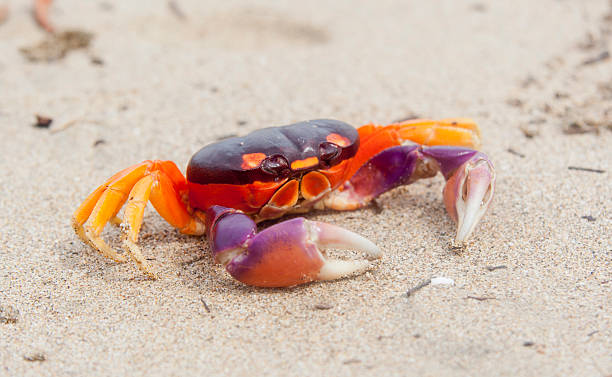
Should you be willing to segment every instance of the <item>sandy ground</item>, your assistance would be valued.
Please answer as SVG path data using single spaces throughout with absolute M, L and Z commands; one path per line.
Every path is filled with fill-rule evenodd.
M 0 30 L 0 318 L 0 376 L 77 375 L 221 375 L 608 376 L 612 374 L 612 209 L 610 108 L 612 104 L 612 61 L 604 53 L 612 49 L 612 4 L 603 0 L 567 1 L 349 1 L 281 2 L 253 5 L 246 1 L 207 2 L 176 0 L 174 12 L 166 1 L 56 1 L 49 15 L 59 31 L 78 28 L 95 33 L 91 46 L 51 63 L 28 61 L 19 50 L 45 39 L 45 34 L 31 20 L 29 2 L 3 1 L 10 11 Z M 497 166 L 498 186 L 494 205 L 479 228 L 468 251 L 456 256 L 448 247 L 455 228 L 442 207 L 442 177 L 395 190 L 379 198 L 382 213 L 370 208 L 349 213 L 318 212 L 307 217 L 334 223 L 363 234 L 381 246 L 387 254 L 377 268 L 361 276 L 331 283 L 316 283 L 291 289 L 254 289 L 235 282 L 209 257 L 205 239 L 181 236 L 150 209 L 142 233 L 142 247 L 162 273 L 162 280 L 148 281 L 130 264 L 118 265 L 97 255 L 77 239 L 68 223 L 72 212 L 89 192 L 116 171 L 147 158 L 172 159 L 182 168 L 200 146 L 231 134 L 243 135 L 256 128 L 321 117 L 337 118 L 358 125 L 372 121 L 383 123 L 415 115 L 426 117 L 470 116 L 482 124 L 484 149 Z M 432 276 L 452 278 L 455 286 L 427 286 L 407 298 L 406 291 Z M 35 113 L 54 118 L 50 129 L 33 128 Z M 104 235 L 118 247 L 119 231 L 110 228 Z M 595 172 L 571 170 L 570 166 L 600 169 Z

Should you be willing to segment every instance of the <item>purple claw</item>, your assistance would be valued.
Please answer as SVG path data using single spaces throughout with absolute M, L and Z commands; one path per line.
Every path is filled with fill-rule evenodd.
M 208 212 L 213 216 L 210 232 L 210 243 L 216 261 L 224 264 L 228 272 L 236 279 L 246 284 L 265 287 L 281 287 L 297 285 L 317 280 L 332 280 L 363 272 L 371 266 L 367 260 L 346 261 L 325 259 L 324 250 L 328 248 L 341 248 L 366 252 L 368 259 L 381 258 L 381 250 L 370 241 L 354 233 L 334 225 L 297 218 L 274 225 L 256 234 L 255 225 L 249 217 L 235 210 L 217 210 Z
M 495 171 L 493 165 L 485 155 L 481 153 L 476 153 L 467 161 L 462 164 L 448 179 L 444 191 L 444 200 L 448 213 L 457 223 L 457 231 L 455 243 L 459 245 L 465 244 L 476 226 L 485 213 L 490 204 L 493 196 L 495 184 Z
M 455 241 L 461 244 L 465 243 L 484 214 L 492 199 L 495 182 L 495 171 L 493 165 L 485 154 L 469 148 L 446 146 L 422 146 L 406 145 L 388 148 L 373 157 L 360 168 L 341 189 L 333 192 L 322 202 L 326 207 L 341 210 L 355 209 L 363 206 L 379 195 L 397 186 L 409 184 L 420 179 L 432 177 L 438 172 L 442 173 L 447 181 L 444 191 L 444 200 L 448 213 L 459 224 Z

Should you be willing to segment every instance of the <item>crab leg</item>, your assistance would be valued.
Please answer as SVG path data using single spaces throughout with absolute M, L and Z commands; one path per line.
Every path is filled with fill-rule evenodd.
M 54 29 L 48 19 L 48 12 L 52 2 L 52 0 L 35 0 L 34 11 L 34 15 L 36 20 L 39 25 L 49 33 L 53 33 Z
M 476 123 L 468 118 L 449 118 L 440 120 L 414 119 L 385 126 L 370 124 L 362 126 L 358 130 L 360 138 L 360 147 L 356 155 L 353 159 L 347 173 L 347 178 L 351 177 L 365 163 L 378 153 L 390 147 L 400 145 L 406 141 L 410 141 L 417 144 L 430 146 L 437 145 L 443 145 L 458 146 L 477 149 L 480 145 L 480 131 Z
M 385 192 L 397 186 L 410 184 L 419 179 L 435 176 L 439 170 L 447 181 L 444 191 L 444 200 L 448 213 L 458 224 L 455 242 L 459 244 L 465 244 L 488 207 L 493 195 L 495 180 L 495 172 L 492 164 L 486 155 L 472 149 L 454 146 L 436 146 L 430 147 L 419 145 L 399 145 L 400 139 L 396 128 L 390 126 L 376 129 L 365 137 L 365 148 L 375 155 L 358 167 L 354 167 L 355 172 L 345 184 L 324 199 L 323 206 L 334 209 L 349 210 L 365 206 L 373 199 Z
M 207 212 L 208 237 L 215 260 L 225 265 L 227 271 L 236 279 L 246 284 L 263 287 L 283 287 L 297 285 L 319 280 L 333 280 L 364 272 L 371 265 L 368 260 L 345 261 L 341 260 L 329 260 L 324 255 L 325 248 L 342 248 L 365 252 L 368 259 L 381 258 L 381 250 L 370 241 L 354 233 L 339 227 L 302 218 L 291 219 L 272 226 L 258 233 L 254 221 L 240 211 L 219 206 L 213 206 Z
M 484 215 L 493 197 L 496 177 L 495 170 L 491 162 L 485 154 L 462 148 L 444 147 L 432 147 L 423 149 L 423 154 L 428 158 L 432 158 L 440 165 L 440 170 L 446 179 L 446 183 L 443 193 L 445 206 L 449 214 L 457 224 L 456 244 L 465 244 L 479 222 Z
M 185 192 L 187 186 L 185 178 L 175 164 L 170 161 L 154 161 L 146 161 L 123 170 L 113 176 L 91 194 L 87 198 L 74 213 L 72 222 L 76 233 L 88 244 L 105 256 L 118 262 L 125 262 L 126 258 L 114 250 L 102 239 L 101 234 L 107 222 L 116 222 L 116 215 L 123 205 L 127 202 L 121 226 L 125 236 L 123 245 L 128 254 L 136 263 L 141 270 L 151 278 L 156 278 L 156 274 L 152 270 L 137 245 L 138 235 L 140 231 L 145 207 L 149 200 L 164 219 L 185 234 L 199 235 L 204 233 L 204 225 L 192 215 L 183 202 L 182 196 Z

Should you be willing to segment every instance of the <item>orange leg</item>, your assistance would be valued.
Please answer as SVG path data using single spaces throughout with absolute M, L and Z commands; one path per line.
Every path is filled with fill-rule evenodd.
M 152 278 L 156 277 L 137 246 L 137 241 L 146 205 L 149 200 L 164 219 L 183 233 L 187 234 L 200 235 L 204 233 L 204 225 L 191 214 L 183 202 L 183 197 L 186 193 L 187 182 L 174 163 L 167 161 L 145 161 L 116 174 L 95 190 L 81 205 L 74 213 L 72 222 L 76 233 L 88 244 L 105 256 L 119 262 L 126 261 L 125 257 L 112 249 L 100 236 L 105 226 L 109 222 L 117 223 L 116 216 L 123 204 L 127 202 L 121 226 L 125 233 L 124 246 L 128 254 L 137 264 L 140 269 Z
M 365 206 L 378 196 L 398 186 L 410 184 L 420 179 L 433 177 L 440 171 L 447 182 L 444 189 L 444 200 L 448 213 L 458 224 L 455 242 L 464 246 L 489 205 L 493 195 L 495 184 L 495 170 L 492 163 L 486 155 L 472 148 L 477 147 L 479 143 L 479 130 L 475 123 L 467 119 L 447 119 L 442 121 L 414 120 L 386 126 L 365 125 L 358 130 L 361 144 L 357 153 L 350 163 L 348 170 L 348 179 L 344 184 L 324 198 L 323 207 L 340 210 L 351 210 Z
M 52 0 L 35 0 L 34 9 L 34 15 L 36 20 L 39 25 L 49 33 L 53 33 L 54 29 L 48 19 L 48 15 L 49 7 L 51 6 Z
M 347 178 L 351 177 L 360 167 L 378 153 L 390 147 L 400 145 L 405 141 L 409 141 L 419 144 L 429 146 L 443 145 L 465 147 L 476 149 L 480 146 L 480 129 L 473 120 L 466 118 L 449 118 L 439 120 L 415 119 L 392 124 L 385 126 L 370 124 L 362 126 L 358 130 L 360 137 L 360 147 L 348 170 Z
M 465 147 L 476 149 L 480 146 L 480 131 L 477 125 L 473 120 L 465 118 L 450 118 L 452 119 L 433 120 L 417 119 L 403 122 L 392 125 L 398 129 L 400 136 L 403 140 L 410 140 L 418 144 L 430 146 L 441 145 Z

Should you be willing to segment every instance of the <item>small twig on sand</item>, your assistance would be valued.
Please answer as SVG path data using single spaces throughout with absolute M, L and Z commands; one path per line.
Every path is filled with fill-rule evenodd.
M 431 279 L 426 279 L 421 282 L 416 286 L 412 288 L 409 289 L 406 293 L 407 297 L 409 297 L 421 289 L 431 284 Z
M 184 13 L 178 4 L 177 1 L 173 0 L 169 0 L 168 2 L 168 6 L 170 10 L 176 17 L 182 21 L 185 21 L 187 18 L 186 14 Z
M 88 123 L 99 125 L 102 125 L 103 123 L 99 121 L 95 120 L 89 120 L 82 118 L 76 118 L 69 121 L 68 121 L 57 127 L 53 127 L 49 132 L 52 134 L 58 133 L 64 131 L 69 128 L 77 124 Z
M 511 148 L 508 148 L 507 151 L 508 152 L 521 158 L 523 158 L 526 156 L 523 154 L 518 152 Z
M 508 267 L 505 265 L 500 265 L 498 266 L 486 266 L 486 269 L 489 271 L 494 271 L 500 269 L 505 269 Z
M 472 299 L 480 301 L 493 300 L 497 299 L 494 297 L 482 296 L 484 297 L 472 296 L 468 295 L 465 299 Z
M 74 125 L 82 119 L 80 118 L 75 118 L 77 119 L 73 119 L 61 125 L 50 130 L 50 133 L 57 133 L 65 130 L 70 127 Z
M 602 174 L 605 173 L 605 170 L 590 168 L 580 167 L 572 166 L 568 166 L 569 171 L 570 170 L 574 170 L 581 171 L 598 173 Z
M 593 64 L 606 60 L 610 58 L 610 54 L 607 50 L 602 52 L 596 56 L 588 59 L 582 62 L 582 65 L 589 65 Z
M 201 297 L 200 299 L 205 309 L 209 314 L 211 311 L 206 302 L 204 299 L 204 298 Z
M 45 30 L 50 33 L 54 33 L 54 28 L 50 23 L 48 17 L 48 13 L 52 0 L 36 0 L 34 7 L 34 16 L 37 23 Z

